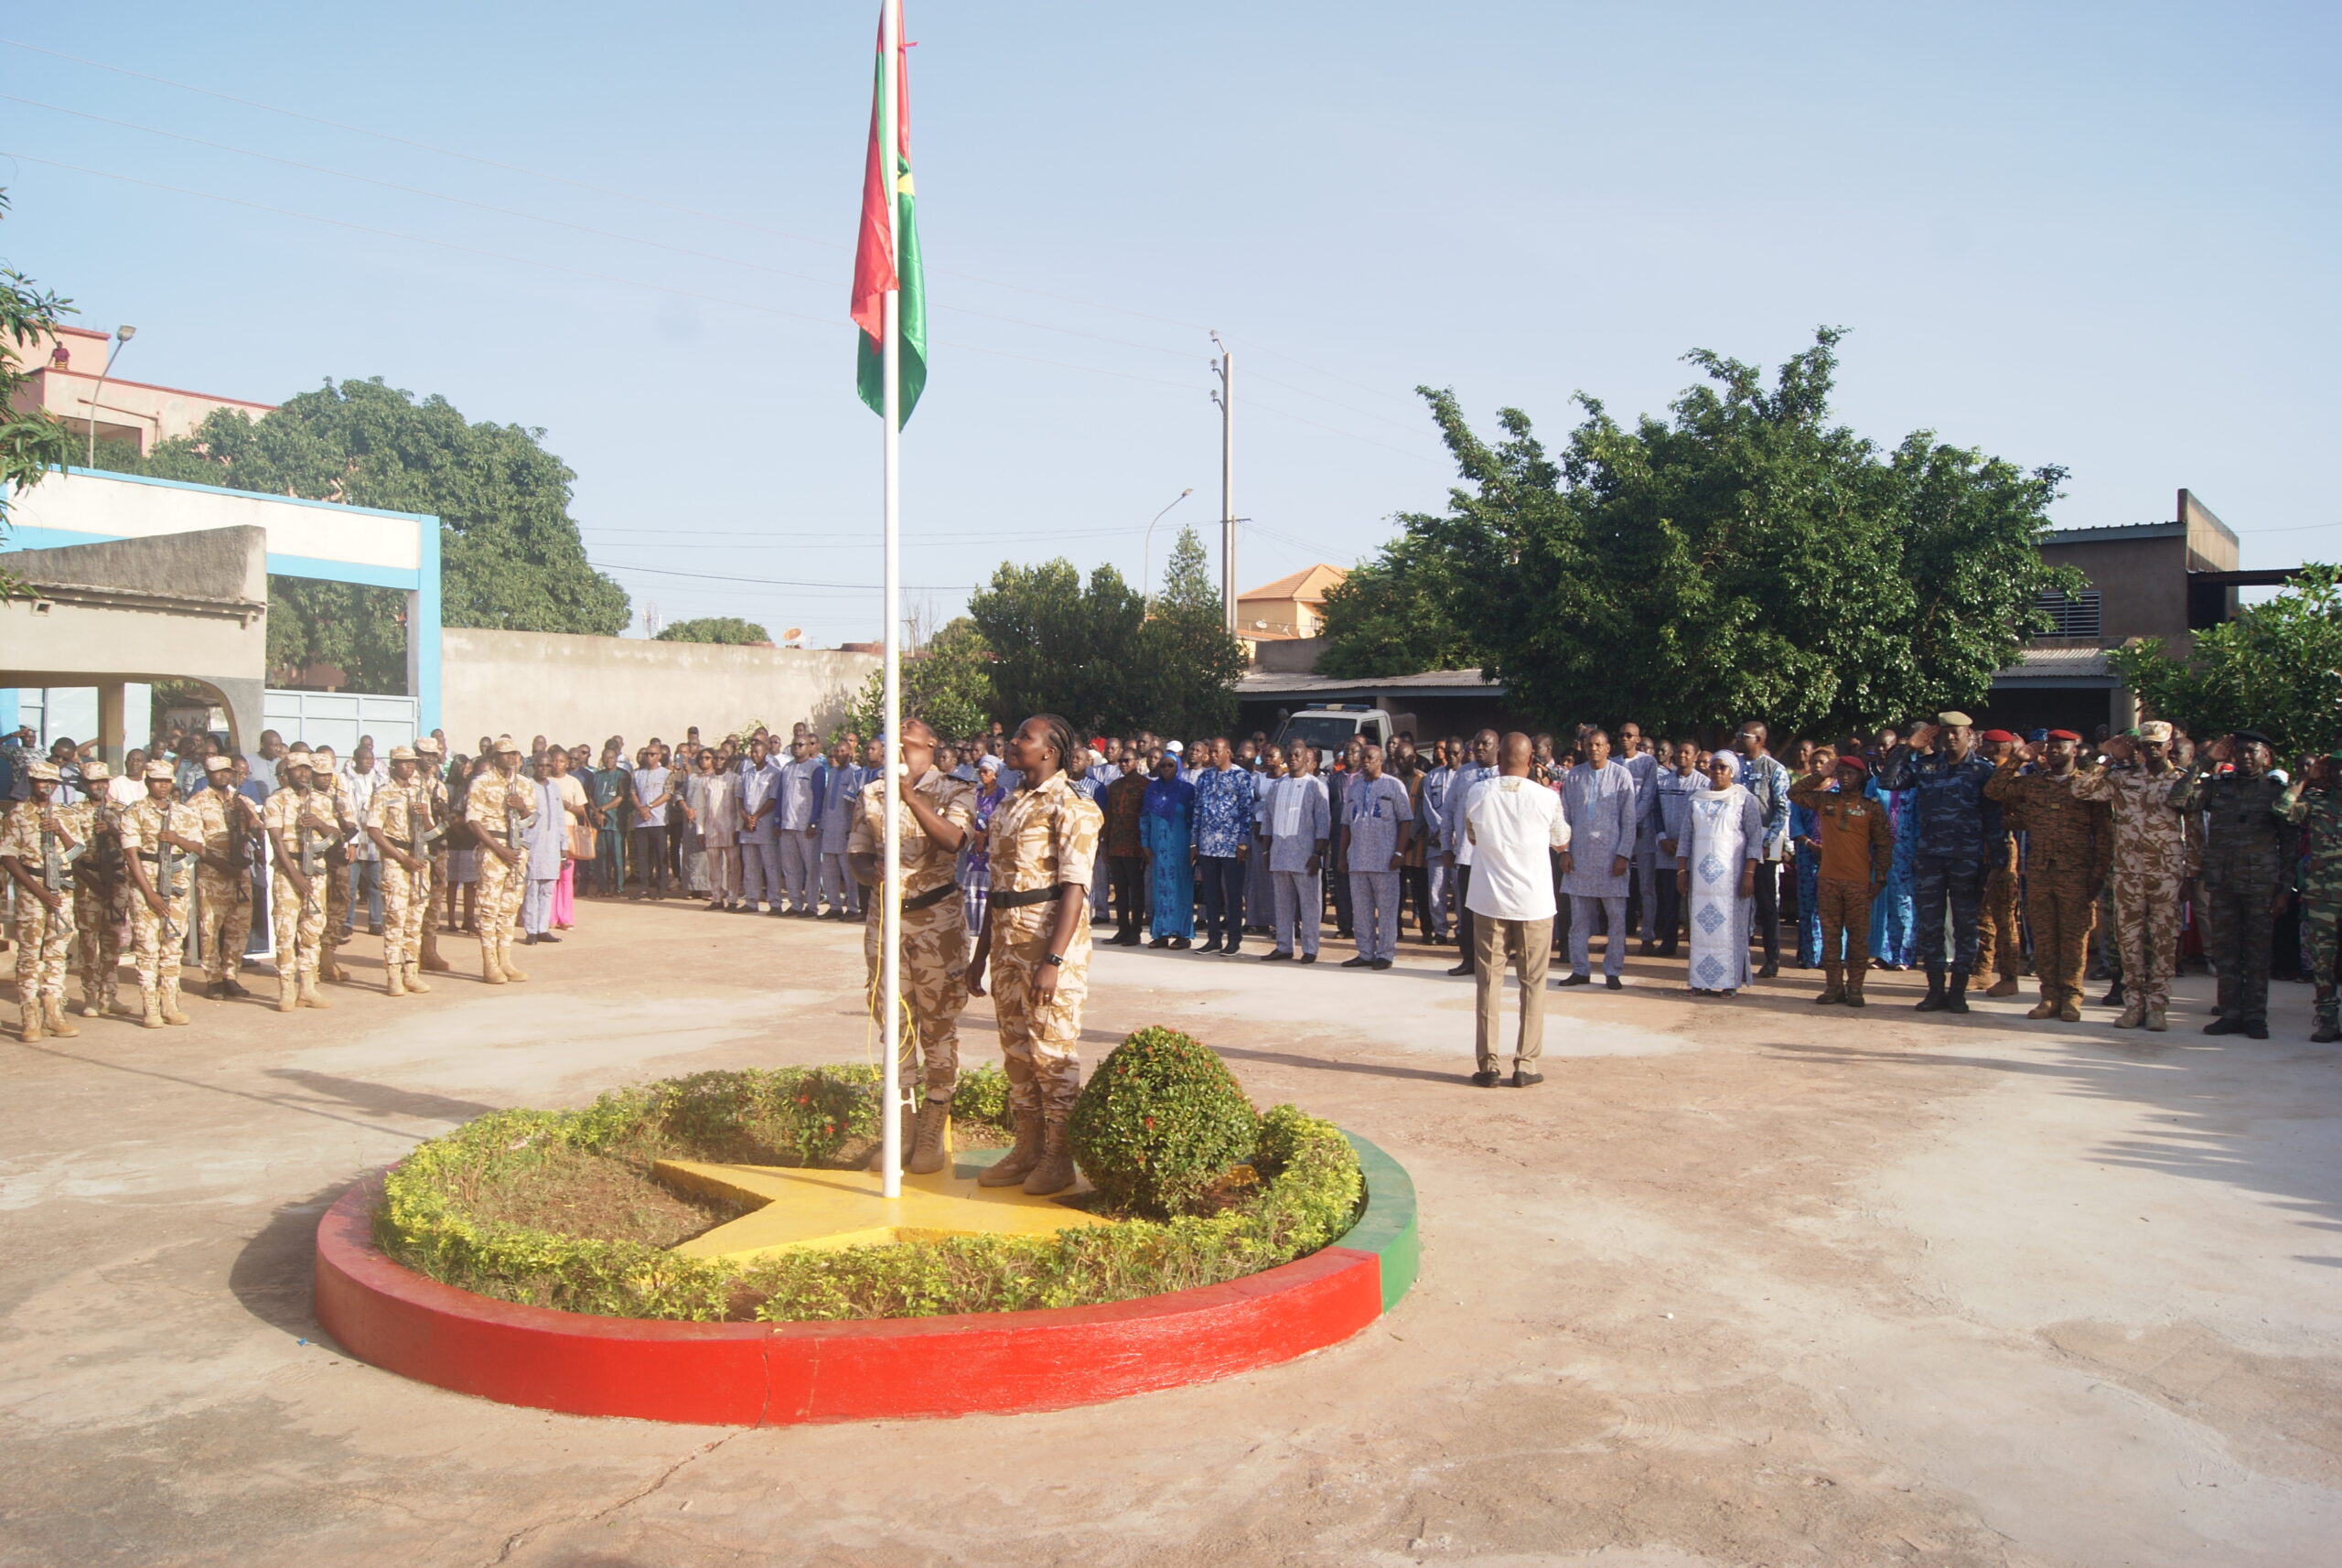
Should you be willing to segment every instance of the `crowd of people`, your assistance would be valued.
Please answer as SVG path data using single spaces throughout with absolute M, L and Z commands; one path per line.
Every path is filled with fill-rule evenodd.
M 2150 722 L 2123 736 L 1986 731 L 1951 712 L 1903 730 L 1775 746 L 1763 722 L 1738 725 L 1723 746 L 1587 725 L 1566 736 L 1520 735 L 1519 773 L 1496 731 L 1381 746 L 1356 737 L 1331 757 L 1266 737 L 1091 736 L 1069 745 L 1056 775 L 1065 792 L 1097 808 L 1099 865 L 1082 879 L 1088 923 L 1113 928 L 1106 944 L 1155 948 L 1316 963 L 1327 929 L 1355 945 L 1343 968 L 1390 969 L 1402 938 L 1456 949 L 1457 976 L 1507 964 L 1531 988 L 1623 984 L 1627 951 L 1682 961 L 1685 986 L 1721 998 L 1789 967 L 1821 972 L 1817 1004 L 1864 1006 L 1872 969 L 1925 971 L 1924 1011 L 1966 1012 L 1971 988 L 2005 997 L 2029 971 L 2041 993 L 2030 1016 L 2079 1021 L 2087 979 L 2106 978 L 2118 1027 L 2166 1028 L 2172 972 L 2195 959 L 2218 974 L 2217 1032 L 2265 1037 L 2271 969 L 2316 983 L 2315 1039 L 2342 1038 L 2335 986 L 2342 788 L 2332 757 L 2277 769 L 2265 736 L 2243 730 L 2202 748 L 2171 724 Z M 345 759 L 268 732 L 242 757 L 199 729 L 162 735 L 113 772 L 87 746 L 0 744 L 10 811 L 1 833 L 27 1039 L 71 1033 L 63 983 L 78 974 L 84 1018 L 113 1013 L 119 956 L 128 947 L 147 1027 L 181 1024 L 180 955 L 200 961 L 209 997 L 241 998 L 248 947 L 274 952 L 280 1008 L 328 1005 L 317 985 L 349 979 L 334 954 L 359 929 L 381 938 L 389 992 L 426 991 L 445 931 L 478 937 L 485 982 L 524 980 L 514 948 L 560 940 L 583 898 L 695 899 L 709 911 L 863 922 L 873 870 L 854 839 L 885 751 L 876 736 L 819 736 L 795 727 L 599 746 L 491 737 L 452 756 L 441 733 L 379 756 L 367 737 Z M 1474 798 L 1504 777 L 1553 796 L 1547 920 L 1507 913 L 1497 946 L 1476 940 Z M 935 774 L 965 788 L 968 824 L 952 844 L 949 877 L 962 929 L 981 930 L 999 896 L 990 836 L 1025 782 L 1012 736 L 997 723 L 982 735 L 929 742 Z

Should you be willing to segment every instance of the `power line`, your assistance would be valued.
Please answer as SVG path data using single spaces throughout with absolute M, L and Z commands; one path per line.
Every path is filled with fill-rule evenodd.
M 589 563 L 601 571 L 624 572 L 765 586 L 876 594 L 881 590 L 878 584 L 836 584 L 739 576 L 733 574 L 698 573 L 645 566 Z M 962 593 L 974 591 L 974 585 L 903 585 L 905 592 Z

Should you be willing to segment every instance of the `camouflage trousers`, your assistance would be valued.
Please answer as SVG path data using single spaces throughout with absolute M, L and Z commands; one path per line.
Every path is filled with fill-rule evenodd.
M 2218 972 L 2218 1008 L 2219 1017 L 2246 1024 L 2265 1024 L 2274 917 L 2272 906 L 2279 891 L 2274 884 L 2248 879 L 2204 886 L 2201 894 L 2206 915 L 2207 951 Z
M 1998 865 L 1988 873 L 1981 896 L 1977 922 L 1978 946 L 1971 976 L 1980 981 L 1991 976 L 2014 980 L 2021 971 L 2022 940 L 2017 919 L 2017 875 Z
M 2044 1002 L 2080 1004 L 2090 935 L 2096 920 L 2097 902 L 2085 875 L 2075 872 L 2037 872 L 2028 876 L 2026 908 L 2033 936 L 2036 973 Z
M 446 850 L 437 850 L 430 856 L 426 872 L 417 875 L 411 883 L 410 895 L 416 908 L 418 938 L 417 957 L 435 963 L 438 961 L 439 903 L 448 884 L 448 861 Z
M 73 970 L 81 983 L 85 1006 L 97 1008 L 100 1015 L 112 1013 L 116 1001 L 121 950 L 121 930 L 124 915 L 118 888 L 110 894 L 94 892 L 86 886 L 78 889 L 75 908 L 76 929 Z
M 273 875 L 270 903 L 277 973 L 282 977 L 290 976 L 304 983 L 314 984 L 318 972 L 320 949 L 326 928 L 326 880 L 322 875 L 310 878 L 310 890 L 306 899 L 280 870 Z
M 2137 1002 L 2150 1009 L 2167 1009 L 2178 935 L 2179 880 L 2165 872 L 2127 873 L 2118 868 L 2111 881 L 2114 918 L 2114 955 L 2127 1002 Z
M 991 934 L 990 979 L 1013 1109 L 1038 1110 L 1047 1120 L 1058 1121 L 1069 1115 L 1080 1088 L 1079 1043 L 1090 946 L 1088 919 L 1079 922 L 1066 948 L 1055 992 L 1045 1006 L 1036 1001 L 1032 981 L 1047 955 L 1057 907 L 1055 899 L 1012 909 L 993 908 Z
M 166 984 L 176 985 L 180 977 L 185 940 L 189 928 L 190 897 L 187 890 L 164 901 L 166 915 L 158 916 L 134 890 L 129 900 L 133 945 L 133 965 L 142 993 Z
M 337 858 L 328 861 L 326 878 L 327 884 L 325 910 L 327 944 L 330 945 L 341 931 L 350 908 L 354 866 L 349 862 Z
M 2342 897 L 2304 894 L 2302 902 L 2304 940 L 2315 992 L 2315 1026 L 2321 1030 L 2342 1027 L 2342 1004 L 2337 1004 L 2337 967 L 2342 965 Z
M 484 843 L 478 855 L 477 922 L 484 957 L 494 952 L 501 964 L 514 940 L 526 886 L 527 856 L 524 849 L 510 866 Z
M 30 1003 L 41 998 L 56 998 L 61 1005 L 67 966 L 76 936 L 75 892 L 70 886 L 59 892 L 60 908 L 53 912 L 40 898 L 19 886 L 16 895 L 16 912 L 12 937 L 16 944 L 16 978 L 20 1003 Z
M 429 900 L 430 871 L 410 872 L 393 858 L 385 858 L 381 864 L 380 886 L 383 925 L 382 955 L 386 972 L 419 961 L 421 932 Z
M 248 877 L 220 873 L 207 865 L 199 867 L 197 875 L 197 917 L 200 950 L 207 979 L 214 983 L 226 981 L 240 971 L 252 921 L 251 888 Z
M 898 1047 L 898 1063 L 906 1082 L 917 1073 L 929 1100 L 948 1102 L 958 1079 L 958 1019 L 968 1000 L 967 974 L 971 948 L 962 900 L 956 894 L 923 909 L 907 910 L 902 917 L 899 977 L 908 1013 Z M 865 927 L 865 943 L 869 1002 L 874 1020 L 881 1016 L 881 925 L 874 893 L 872 916 Z
M 1816 880 L 1816 900 L 1821 930 L 1821 961 L 1828 985 L 1842 984 L 1851 994 L 1861 995 L 1870 962 L 1869 941 L 1872 894 L 1869 881 Z

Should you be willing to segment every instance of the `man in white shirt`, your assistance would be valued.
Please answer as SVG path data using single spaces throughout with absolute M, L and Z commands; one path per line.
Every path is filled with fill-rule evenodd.
M 1474 790 L 1497 775 L 1499 736 L 1495 730 L 1483 728 L 1473 736 L 1467 759 L 1460 761 L 1448 783 L 1443 809 L 1445 845 L 1454 867 L 1453 901 L 1456 914 L 1459 962 L 1446 972 L 1452 975 L 1469 975 L 1476 972 L 1475 921 L 1468 896 L 1474 856 L 1473 846 L 1464 828 Z
M 671 771 L 661 764 L 656 737 L 639 755 L 639 764 L 633 775 L 635 854 L 642 873 L 642 886 L 636 897 L 661 899 L 665 898 L 668 866 L 666 850 L 669 807 L 675 792 Z
M 1477 988 L 1476 1086 L 1497 1087 L 1502 1080 L 1497 1067 L 1505 961 L 1509 958 L 1520 985 L 1520 1017 L 1511 1085 L 1523 1089 L 1543 1081 L 1536 1067 L 1542 1049 L 1544 978 L 1552 946 L 1556 903 L 1551 871 L 1552 850 L 1569 848 L 1570 833 L 1559 794 L 1530 779 L 1534 754 L 1528 736 L 1513 731 L 1502 738 L 1498 777 L 1483 781 L 1472 791 L 1463 811 L 1465 840 L 1471 852 L 1472 873 L 1465 894 L 1470 916 Z

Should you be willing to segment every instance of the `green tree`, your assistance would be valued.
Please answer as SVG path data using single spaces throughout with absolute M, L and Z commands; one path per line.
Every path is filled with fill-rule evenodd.
M 1082 733 L 1133 727 L 1144 722 L 1141 707 L 1144 685 L 1141 640 L 1145 605 L 1111 565 L 1093 569 L 1086 586 L 1071 562 L 1059 558 L 1032 567 L 1003 563 L 987 586 L 972 595 L 968 616 L 994 654 L 990 667 L 996 712 L 1011 724 L 1039 712 L 1058 712 Z
M 2342 733 L 2342 571 L 2330 564 L 2306 565 L 2285 589 L 2267 601 L 2244 607 L 2232 621 L 2195 633 L 2189 657 L 2177 659 L 2157 639 L 2141 639 L 2108 652 L 2109 664 L 2154 716 L 2181 723 L 2194 736 L 2208 738 L 2240 728 L 2258 728 L 2275 740 L 2281 759 L 2329 750 Z
M 1099 726 L 1116 729 L 1143 727 L 1188 736 L 1214 734 L 1232 725 L 1238 713 L 1234 687 L 1248 663 L 1241 644 L 1226 630 L 1224 600 L 1211 575 L 1207 554 L 1194 528 L 1185 527 L 1170 553 L 1163 586 L 1139 635 L 1141 659 L 1130 671 L 1134 687 L 1132 717 L 1123 724 Z
M 1995 671 L 2014 660 L 2026 635 L 2048 629 L 2036 599 L 2046 588 L 2079 586 L 2073 573 L 2044 566 L 2036 549 L 2064 472 L 2052 467 L 2030 471 L 1917 432 L 1887 454 L 1828 418 L 1840 332 L 1824 328 L 1766 385 L 1757 368 L 1701 349 L 1687 357 L 1708 376 L 1673 403 L 1670 421 L 1646 415 L 1628 430 L 1590 398 L 1562 456 L 1550 456 L 1520 410 L 1500 410 L 1501 441 L 1488 445 L 1468 427 L 1451 392 L 1421 389 L 1463 477 L 1445 515 L 1407 515 L 1392 572 L 1421 584 L 1444 610 L 1442 638 L 1476 649 L 1516 706 L 1550 723 L 1628 717 L 1671 729 L 1761 715 L 1779 732 L 1842 729 L 1982 699 Z
M 733 617 L 711 617 L 682 620 L 662 627 L 656 636 L 657 640 L 736 645 L 771 642 L 769 635 L 761 625 Z
M 27 399 L 27 407 L 18 408 L 18 392 L 28 385 L 31 373 L 24 369 L 21 351 L 35 339 L 52 335 L 62 316 L 76 313 L 70 300 L 38 288 L 18 270 L 0 264 L 0 532 L 5 532 L 6 501 L 12 494 L 35 486 L 49 471 L 64 467 L 75 454 L 73 436 L 57 418 Z M 0 570 L 0 598 L 22 585 L 14 575 Z M 0 189 L 0 217 L 5 217 L 9 205 L 5 189 Z
M 1442 572 L 1443 561 L 1407 536 L 1388 545 L 1375 560 L 1359 564 L 1327 593 L 1323 607 L 1325 648 L 1316 661 L 1316 672 L 1344 679 L 1380 678 L 1477 666 L 1482 660 L 1460 624 L 1449 617 L 1448 605 L 1458 597 Z
M 236 411 L 217 410 L 188 437 L 161 443 L 144 458 L 124 446 L 101 449 L 101 465 L 158 477 L 439 517 L 441 523 L 443 620 L 452 626 L 615 636 L 630 617 L 625 591 L 592 569 L 568 508 L 574 472 L 541 445 L 543 430 L 467 420 L 443 397 L 416 398 L 377 379 L 327 383 L 254 421 Z M 403 679 L 405 642 L 395 593 L 279 577 L 271 581 L 270 660 L 281 668 L 320 662 L 340 664 L 363 689 L 397 690 Z
M 972 619 L 962 616 L 946 624 L 929 639 L 925 647 L 903 660 L 901 667 L 902 711 L 907 718 L 920 718 L 941 737 L 952 740 L 984 731 L 996 707 L 991 674 L 992 650 Z M 883 672 L 873 672 L 849 708 L 851 724 L 864 736 L 882 733 Z

